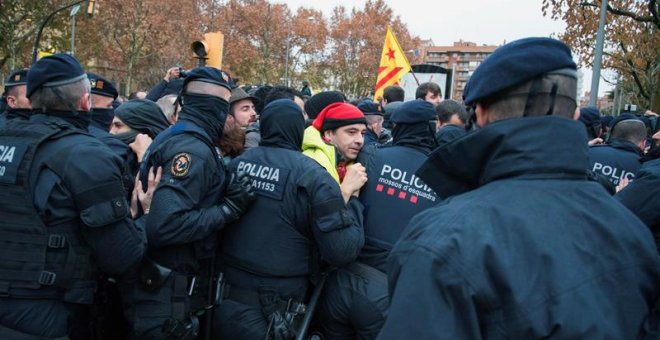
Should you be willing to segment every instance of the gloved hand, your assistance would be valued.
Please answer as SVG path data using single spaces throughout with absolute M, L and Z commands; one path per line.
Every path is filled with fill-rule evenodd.
M 238 173 L 232 173 L 230 176 L 229 182 L 226 189 L 225 195 L 220 207 L 225 219 L 225 223 L 230 223 L 236 220 L 247 211 L 250 205 L 257 199 L 249 177 L 245 172 L 240 172 Z

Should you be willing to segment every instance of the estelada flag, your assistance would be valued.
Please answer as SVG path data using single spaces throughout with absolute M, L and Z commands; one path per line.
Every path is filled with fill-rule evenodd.
M 384 43 L 377 79 L 375 90 L 374 100 L 377 101 L 382 97 L 384 88 L 391 85 L 398 85 L 400 78 L 411 70 L 410 65 L 403 51 L 391 30 L 388 26 Z

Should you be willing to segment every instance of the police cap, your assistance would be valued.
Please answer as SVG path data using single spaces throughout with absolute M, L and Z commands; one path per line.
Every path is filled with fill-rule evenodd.
M 198 81 L 205 82 L 222 86 L 230 90 L 235 87 L 234 83 L 231 77 L 226 72 L 219 69 L 212 67 L 207 66 L 196 68 L 188 72 L 183 84 L 184 89 L 189 82 L 194 81 Z
M 485 59 L 470 78 L 465 88 L 463 96 L 465 104 L 471 105 L 505 90 L 555 70 L 566 69 L 576 70 L 576 65 L 572 58 L 570 49 L 561 41 L 549 38 L 537 38 L 533 37 L 517 40 L 499 47 L 489 56 Z
M 392 114 L 390 118 L 390 122 L 397 124 L 408 124 L 425 123 L 435 119 L 436 118 L 435 111 L 435 107 L 428 101 L 421 99 L 417 99 L 402 103 Z
M 595 107 L 584 107 L 580 109 L 580 114 L 579 119 L 584 125 L 588 126 L 592 126 L 596 124 L 601 124 L 601 114 L 599 110 Z
M 67 54 L 60 53 L 42 58 L 33 65 L 28 72 L 27 77 L 27 86 L 26 97 L 30 97 L 35 91 L 43 87 L 55 87 L 70 84 L 83 79 L 87 77 L 82 67 L 77 59 Z
M 380 111 L 379 104 L 374 102 L 370 100 L 363 100 L 357 104 L 357 108 L 364 113 L 365 117 L 367 115 L 376 115 L 383 116 L 383 113 Z
M 118 91 L 110 81 L 94 73 L 88 72 L 87 75 L 90 81 L 91 89 L 91 93 L 115 99 L 119 96 Z
M 11 87 L 21 85 L 26 85 L 27 83 L 27 77 L 28 69 L 21 69 L 15 71 L 11 73 L 7 79 L 5 81 L 5 87 Z

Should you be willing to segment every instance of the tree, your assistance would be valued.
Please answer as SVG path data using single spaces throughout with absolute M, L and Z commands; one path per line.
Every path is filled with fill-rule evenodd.
M 12 70 L 19 68 L 27 67 L 31 64 L 32 48 L 37 31 L 41 23 L 49 13 L 69 2 L 63 0 L 53 1 L 31 0 L 1 0 L 0 5 L 0 75 L 4 70 L 8 73 Z M 61 44 L 63 32 L 67 29 L 68 17 L 64 14 L 53 17 L 44 31 L 42 39 L 42 47 L 50 43 L 57 45 Z
M 621 88 L 632 90 L 634 101 L 643 107 L 652 107 L 654 111 L 660 110 L 660 45 L 660 36 L 657 31 L 660 27 L 660 18 L 658 14 L 660 4 L 655 0 L 610 0 L 608 3 L 603 67 L 615 70 L 622 78 Z M 560 19 L 566 22 L 568 29 L 559 37 L 573 48 L 578 56 L 581 66 L 592 66 L 596 36 L 598 25 L 601 2 L 597 0 L 543 0 L 542 12 L 556 20 Z
M 99 4 L 102 10 L 93 20 L 85 23 L 81 28 L 80 46 L 85 46 L 78 56 L 89 68 L 115 81 L 116 85 L 122 84 L 120 92 L 125 95 L 137 89 L 145 89 L 153 85 L 157 79 L 162 77 L 166 69 L 182 62 L 189 62 L 188 66 L 192 66 L 189 50 L 189 46 L 194 36 L 198 35 L 197 22 L 198 13 L 194 4 L 187 2 L 176 3 L 172 1 L 146 0 L 106 0 Z
M 382 0 L 368 0 L 360 11 L 354 8 L 349 14 L 343 7 L 336 7 L 331 18 L 330 29 L 330 41 L 329 48 L 331 52 L 329 59 L 329 75 L 332 79 L 332 86 L 351 96 L 369 96 L 374 90 L 385 34 L 388 26 L 391 26 L 404 51 L 408 50 L 419 44 L 419 39 L 411 36 L 405 25 Z

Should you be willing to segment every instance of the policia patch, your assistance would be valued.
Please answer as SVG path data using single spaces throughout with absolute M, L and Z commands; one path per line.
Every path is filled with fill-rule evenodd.
M 179 153 L 173 158 L 170 171 L 172 175 L 176 177 L 180 177 L 185 176 L 188 172 L 190 168 L 191 164 L 191 156 L 187 153 Z

